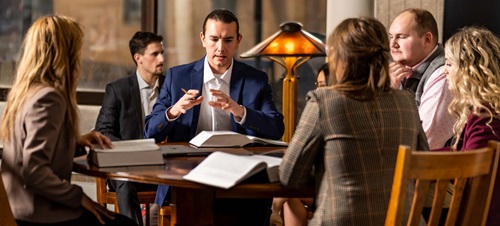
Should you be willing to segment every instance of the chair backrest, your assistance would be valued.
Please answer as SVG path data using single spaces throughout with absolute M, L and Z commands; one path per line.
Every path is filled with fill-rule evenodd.
M 0 178 L 0 225 L 3 226 L 15 226 L 17 225 L 14 218 L 9 202 L 7 193 L 6 192 L 1 175 Z
M 96 178 L 96 194 L 97 202 L 105 207 L 108 204 L 114 204 L 114 211 L 118 213 L 119 211 L 118 205 L 118 201 L 116 196 L 116 192 L 108 191 L 107 186 L 106 179 L 102 178 Z M 145 204 L 146 216 L 146 222 L 145 226 L 149 226 L 151 221 L 150 217 L 150 204 L 154 203 L 156 195 L 156 191 L 141 191 L 137 193 L 138 197 L 141 204 Z M 166 217 L 170 217 L 170 212 L 165 212 Z
M 475 150 L 455 152 L 421 152 L 412 150 L 406 146 L 400 146 L 397 159 L 393 184 L 385 225 L 388 226 L 401 225 L 404 211 L 408 180 L 415 181 L 415 190 L 407 225 L 418 226 L 421 219 L 421 215 L 430 183 L 436 183 L 431 212 L 427 225 L 438 225 L 449 182 L 453 182 L 453 193 L 445 225 L 485 225 L 487 217 L 497 171 L 500 152 L 498 142 L 490 141 L 487 147 Z

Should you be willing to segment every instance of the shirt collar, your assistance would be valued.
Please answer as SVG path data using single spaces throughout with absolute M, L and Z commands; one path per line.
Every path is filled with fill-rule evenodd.
M 436 51 L 437 51 L 439 45 L 436 45 L 434 49 L 421 61 L 410 69 L 412 69 L 412 71 L 414 71 L 424 62 Z
M 216 77 L 211 69 L 206 56 L 204 60 L 204 83 L 206 83 L 215 78 L 217 78 Z M 234 59 L 231 59 L 231 64 L 229 68 L 218 78 L 221 78 L 226 84 L 230 84 L 230 81 L 233 69 L 234 61 Z
M 138 82 L 139 88 L 140 89 L 151 88 L 144 80 L 140 75 L 139 71 L 137 69 L 136 74 Z M 153 88 L 155 89 L 159 87 L 159 79 L 156 79 L 155 84 Z

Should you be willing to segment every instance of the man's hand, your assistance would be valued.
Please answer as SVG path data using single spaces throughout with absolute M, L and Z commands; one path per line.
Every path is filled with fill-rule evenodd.
M 227 95 L 221 91 L 220 90 L 210 89 L 210 92 L 212 96 L 216 97 L 216 101 L 209 101 L 208 104 L 213 107 L 218 108 L 219 108 L 234 115 L 234 117 L 240 119 L 242 118 L 244 114 L 244 110 L 242 106 L 240 106 L 237 102 L 233 100 Z
M 185 95 L 178 100 L 167 112 L 168 116 L 168 118 L 172 119 L 178 117 L 180 114 L 184 114 L 190 109 L 196 105 L 198 105 L 202 102 L 203 98 L 203 96 L 199 96 L 198 98 L 195 97 L 199 94 L 199 90 L 188 90 Z
M 391 62 L 389 66 L 389 73 L 391 80 L 391 87 L 395 89 L 399 89 L 402 80 L 408 76 L 412 74 L 412 69 L 398 62 Z

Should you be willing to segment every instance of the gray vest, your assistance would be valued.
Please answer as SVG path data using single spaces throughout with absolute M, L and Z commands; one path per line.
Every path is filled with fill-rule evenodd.
M 425 85 L 428 79 L 432 74 L 437 69 L 445 64 L 445 59 L 443 47 L 441 44 L 438 44 L 438 47 L 436 51 L 414 71 L 411 77 L 402 81 L 401 86 L 402 89 L 407 90 L 411 92 L 415 95 L 415 99 L 418 107 L 420 105 L 422 93 Z

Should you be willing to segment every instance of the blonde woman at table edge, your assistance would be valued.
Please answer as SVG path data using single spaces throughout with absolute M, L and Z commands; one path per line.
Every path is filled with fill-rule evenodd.
M 73 160 L 76 150 L 85 146 L 93 147 L 92 143 L 110 147 L 111 141 L 96 131 L 80 136 L 78 110 L 76 100 L 76 89 L 80 70 L 83 33 L 81 26 L 73 20 L 64 16 L 51 15 L 38 18 L 27 31 L 16 68 L 13 84 L 8 94 L 0 132 L 0 136 L 4 144 L 1 168 L 1 174 L 16 223 L 20 226 L 43 225 L 69 226 L 88 225 L 136 225 L 133 221 L 121 215 L 116 215 L 92 200 L 83 192 L 81 187 L 70 183 Z
M 485 28 L 473 27 L 465 27 L 460 30 L 449 38 L 445 46 L 445 73 L 449 82 L 449 87 L 454 95 L 454 97 L 448 109 L 451 114 L 458 118 L 453 127 L 454 136 L 452 144 L 452 150 L 470 150 L 485 147 L 489 140 L 493 140 L 500 141 L 500 65 L 499 61 L 500 55 L 500 39 L 491 32 Z M 491 203 L 486 224 L 487 226 L 500 225 L 500 180 L 497 173 L 497 178 L 495 182 Z

